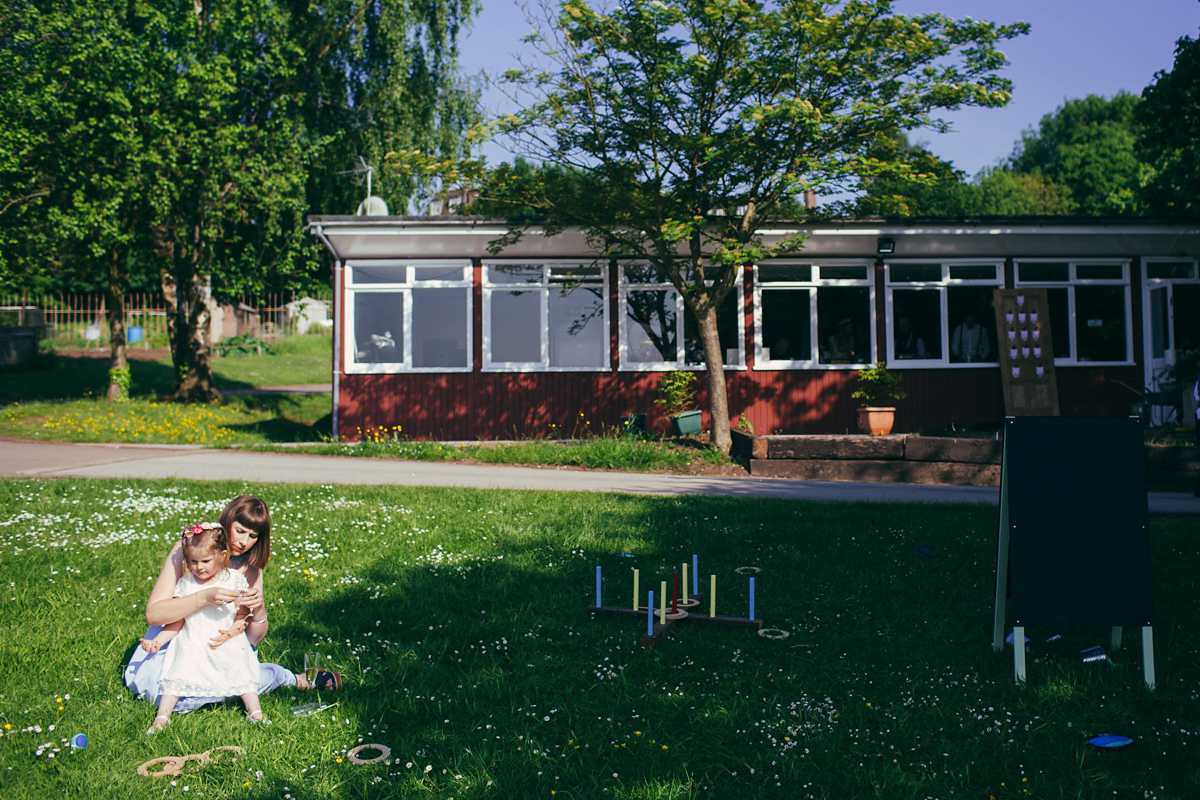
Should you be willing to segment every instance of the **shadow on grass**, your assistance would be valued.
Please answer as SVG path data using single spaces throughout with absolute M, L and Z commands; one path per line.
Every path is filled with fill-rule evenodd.
M 42 352 L 30 363 L 18 366 L 0 367 L 0 402 L 70 400 L 102 397 L 107 393 L 110 362 L 107 351 L 96 350 L 85 354 L 68 354 L 53 352 Z M 131 373 L 131 395 L 135 397 L 159 397 L 167 394 L 174 389 L 174 368 L 169 360 L 146 358 L 139 353 L 131 356 L 128 361 Z M 253 384 L 222 379 L 217 382 L 222 390 L 253 388 Z
M 332 415 L 328 414 L 312 423 L 283 417 L 278 417 L 241 425 L 227 425 L 223 427 L 236 433 L 261 436 L 270 442 L 279 444 L 299 442 L 314 443 L 329 441 L 332 427 Z
M 402 525 L 387 532 L 404 546 L 387 547 L 340 580 L 333 572 L 300 582 L 282 575 L 274 578 L 289 607 L 304 610 L 272 628 L 272 648 L 286 666 L 314 647 L 331 654 L 348 677 L 338 714 L 395 748 L 395 762 L 418 761 L 435 767 L 426 777 L 442 796 L 463 790 L 450 775 L 477 786 L 493 780 L 508 797 L 535 797 L 566 790 L 567 796 L 599 798 L 622 782 L 647 789 L 630 797 L 702 796 L 698 789 L 669 794 L 670 787 L 706 786 L 709 796 L 796 797 L 764 785 L 747 786 L 730 764 L 751 775 L 770 774 L 793 786 L 807 768 L 798 758 L 777 767 L 769 748 L 748 732 L 774 710 L 773 702 L 743 696 L 742 689 L 794 698 L 807 691 L 843 697 L 890 672 L 879 664 L 898 658 L 892 647 L 880 647 L 877 629 L 885 624 L 911 631 L 947 603 L 916 583 L 935 584 L 952 563 L 954 536 L 941 531 L 929 539 L 946 555 L 936 564 L 909 558 L 906 541 L 884 554 L 886 581 L 873 569 L 844 567 L 868 561 L 858 543 L 841 536 L 797 535 L 780 542 L 777 531 L 845 530 L 847 516 L 864 527 L 884 527 L 896 515 L 875 509 L 823 508 L 776 502 L 756 503 L 753 523 L 745 520 L 746 504 L 723 498 L 660 499 L 613 497 L 600 507 L 565 496 L 454 490 L 435 493 L 470 514 L 442 521 L 436 537 Z M 743 632 L 683 627 L 657 650 L 637 644 L 644 622 L 591 618 L 594 566 L 603 566 L 605 605 L 631 602 L 631 567 L 640 568 L 643 588 L 654 588 L 694 552 L 705 575 L 719 574 L 718 609 L 721 614 L 744 614 L 748 579 L 734 570 L 749 563 L 761 565 L 759 604 L 763 619 L 802 634 L 822 618 L 836 619 L 837 649 L 824 658 Z M 950 636 L 943 630 L 913 636 L 912 648 L 937 664 L 963 638 L 958 619 Z M 823 752 L 850 749 L 849 738 L 830 723 L 821 730 Z M 797 613 L 788 587 L 806 586 L 811 612 Z M 853 779 L 832 779 L 836 796 L 857 796 Z M 421 500 L 400 492 L 395 498 L 421 520 Z M 872 586 L 914 583 L 905 599 Z M 408 787 L 408 769 L 397 773 L 396 792 Z M 972 537 L 978 555 L 987 553 L 987 539 Z M 489 534 L 481 539 L 464 529 L 482 525 Z M 871 687 L 898 697 L 903 686 Z M 847 711 L 857 731 L 860 709 Z M 907 600 L 918 607 L 896 615 Z M 871 674 L 860 682 L 853 670 Z M 818 747 L 816 734 L 804 746 Z
M 330 394 L 264 394 L 260 395 L 243 395 L 226 399 L 227 403 L 239 405 L 254 414 L 263 417 L 251 423 L 226 425 L 225 428 L 236 433 L 260 436 L 273 443 L 314 442 L 328 441 L 332 431 L 332 415 L 330 407 Z

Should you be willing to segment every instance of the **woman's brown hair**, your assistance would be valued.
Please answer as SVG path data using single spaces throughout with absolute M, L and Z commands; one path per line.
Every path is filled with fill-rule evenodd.
M 220 523 L 231 535 L 235 522 L 258 533 L 257 542 L 244 553 L 244 563 L 259 569 L 265 568 L 270 558 L 270 531 L 271 523 L 269 510 L 264 501 L 252 495 L 244 495 L 234 498 L 225 508 L 218 519 Z

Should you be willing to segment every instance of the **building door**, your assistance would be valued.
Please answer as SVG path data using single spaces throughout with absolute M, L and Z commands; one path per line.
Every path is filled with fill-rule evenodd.
M 1147 268 L 1151 277 L 1147 282 L 1146 303 L 1147 307 L 1146 366 L 1145 385 L 1153 392 L 1180 392 L 1183 396 L 1181 420 L 1174 420 L 1171 407 L 1154 405 L 1151 424 L 1186 423 L 1194 418 L 1195 408 L 1190 386 L 1172 385 L 1178 379 L 1174 367 L 1182 360 L 1191 362 L 1189 355 L 1200 349 L 1200 283 L 1197 279 L 1194 262 L 1172 263 L 1170 273 L 1155 278 L 1156 267 L 1167 267 L 1151 262 Z

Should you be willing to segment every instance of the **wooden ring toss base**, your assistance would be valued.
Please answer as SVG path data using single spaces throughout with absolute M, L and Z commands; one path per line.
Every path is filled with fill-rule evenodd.
M 352 764 L 362 765 L 376 763 L 387 759 L 391 754 L 390 748 L 385 745 L 373 743 L 359 745 L 347 753 L 347 758 Z M 378 750 L 380 754 L 376 757 L 368 759 L 359 758 L 358 754 L 364 750 L 369 749 Z

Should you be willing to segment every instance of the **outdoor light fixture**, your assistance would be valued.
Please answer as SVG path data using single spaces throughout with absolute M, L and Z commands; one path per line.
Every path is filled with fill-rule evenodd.
M 890 238 L 879 238 L 877 241 L 877 254 L 893 254 L 895 251 L 895 240 Z

